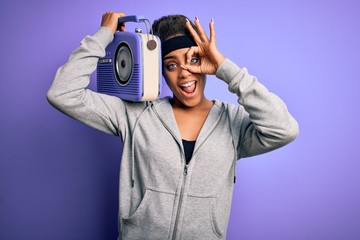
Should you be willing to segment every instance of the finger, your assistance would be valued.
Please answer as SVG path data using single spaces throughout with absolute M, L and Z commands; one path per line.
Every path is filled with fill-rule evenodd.
M 124 23 L 126 22 L 122 23 L 119 25 L 118 26 L 117 30 L 119 31 L 123 31 L 121 32 L 125 31 L 126 23 Z
M 196 27 L 197 27 L 198 33 L 201 40 L 201 41 L 206 42 L 210 41 L 209 40 L 208 37 L 205 32 L 200 23 L 198 18 L 196 17 L 194 22 Z
M 191 64 L 191 60 L 194 56 L 199 55 L 200 55 L 199 50 L 200 52 L 200 48 L 198 47 L 192 46 L 194 47 L 190 47 L 188 51 L 187 51 L 185 55 L 186 55 L 186 64 L 184 65 L 180 65 L 182 68 L 187 70 L 192 73 L 201 73 L 201 69 L 200 65 L 193 65 Z M 201 59 L 198 60 L 201 61 Z
M 124 17 L 125 15 L 125 13 L 123 12 L 114 12 L 114 14 L 115 14 L 117 18 Z
M 214 21 L 212 18 L 209 24 L 210 32 L 210 43 L 211 43 L 215 44 L 216 40 L 216 35 L 214 25 Z
M 194 40 L 197 44 L 202 42 L 201 41 L 201 40 L 198 34 L 193 27 L 188 19 L 186 19 L 186 26 L 187 28 Z
M 180 65 L 181 68 L 185 70 L 189 70 L 188 69 L 185 65 Z
M 194 46 L 192 47 L 190 47 L 188 51 L 187 51 L 185 55 L 186 57 L 186 65 L 189 65 L 191 61 L 191 58 L 195 55 L 199 54 L 199 48 Z
M 118 19 L 125 16 L 125 13 L 121 12 L 112 12 L 111 14 L 111 18 L 115 20 L 113 21 L 116 21 L 119 26 L 118 22 Z M 122 23 L 120 26 L 123 25 Z
M 181 68 L 184 69 L 193 74 L 199 74 L 201 73 L 201 69 L 200 66 L 193 66 L 189 65 L 183 66 L 185 65 L 180 65 Z
M 102 26 L 107 27 L 114 33 L 116 32 L 116 30 L 124 31 L 125 29 L 125 24 L 118 24 L 118 19 L 121 17 L 125 16 L 125 13 L 121 12 L 111 12 L 109 11 L 104 14 L 103 14 L 101 27 Z

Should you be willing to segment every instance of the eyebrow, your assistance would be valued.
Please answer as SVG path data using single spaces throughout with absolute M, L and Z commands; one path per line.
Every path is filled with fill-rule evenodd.
M 164 57 L 163 60 L 164 61 L 168 59 L 176 59 L 176 57 L 174 56 L 166 56 L 168 57 Z

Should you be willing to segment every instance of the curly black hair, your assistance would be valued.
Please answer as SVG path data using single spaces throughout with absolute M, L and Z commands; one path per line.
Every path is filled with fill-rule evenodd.
M 158 36 L 161 40 L 162 42 L 171 38 L 175 36 L 184 35 L 186 35 L 192 38 L 192 37 L 189 31 L 187 30 L 186 25 L 186 19 L 189 19 L 185 16 L 180 14 L 175 14 L 177 15 L 172 15 L 164 16 L 154 21 L 153 25 L 152 26 L 153 34 Z M 198 30 L 197 29 L 193 22 L 189 20 L 196 32 Z

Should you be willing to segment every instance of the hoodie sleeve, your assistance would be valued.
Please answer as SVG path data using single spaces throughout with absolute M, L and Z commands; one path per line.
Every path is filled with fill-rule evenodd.
M 124 104 L 119 98 L 98 93 L 86 89 L 90 82 L 90 75 L 95 71 L 97 64 L 99 58 L 105 56 L 105 48 L 113 39 L 113 35 L 111 31 L 104 27 L 100 27 L 96 33 L 92 36 L 87 36 L 81 41 L 81 45 L 72 53 L 68 61 L 58 69 L 54 80 L 47 94 L 47 98 L 50 104 L 63 113 L 90 126 L 110 134 L 119 135 L 119 127 L 122 123 L 121 116 L 124 116 L 126 111 Z
M 299 133 L 299 128 L 296 120 L 292 117 L 283 101 L 279 97 L 272 93 L 253 76 L 249 74 L 246 68 L 241 68 L 227 58 L 220 66 L 216 72 L 216 76 L 228 84 L 229 91 L 238 95 L 238 103 L 243 106 L 246 112 L 241 112 L 241 108 L 237 108 L 238 110 L 233 119 L 230 119 L 232 125 L 236 126 L 237 132 L 232 134 L 240 134 L 234 139 L 238 139 L 237 146 L 238 158 L 247 157 L 264 153 L 283 146 L 289 143 L 297 137 Z

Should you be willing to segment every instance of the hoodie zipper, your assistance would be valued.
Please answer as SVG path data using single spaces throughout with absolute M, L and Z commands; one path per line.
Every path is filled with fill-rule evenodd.
M 170 239 L 175 240 L 176 238 L 178 225 L 179 223 L 179 217 L 183 200 L 183 199 L 185 184 L 186 177 L 188 173 L 188 165 L 185 164 L 184 166 L 183 173 L 184 176 L 182 180 L 179 198 L 179 202 L 177 208 L 176 216 L 173 231 L 172 238 Z M 175 135 L 165 123 L 159 115 L 155 108 L 153 108 L 154 111 L 157 116 L 162 123 L 165 128 L 170 132 L 175 139 L 176 139 L 176 136 Z M 216 126 L 219 121 L 219 120 L 224 112 L 224 110 L 223 105 L 221 111 L 221 112 L 219 117 L 217 118 L 215 126 Z M 213 127 L 213 129 L 209 132 L 212 132 L 213 131 L 215 127 Z M 194 151 L 193 155 L 194 155 L 196 151 Z M 180 144 L 179 141 L 178 144 Z
M 179 219 L 180 212 L 181 208 L 185 185 L 186 175 L 187 177 L 188 171 L 188 165 L 185 164 L 183 170 L 182 170 L 184 176 L 182 180 L 180 192 L 179 199 L 179 201 L 176 216 L 175 221 L 174 228 L 172 236 L 172 239 L 175 239 L 176 237 L 177 230 Z M 176 136 L 164 122 L 155 109 L 153 109 L 155 113 L 159 119 L 162 123 L 165 128 L 170 132 L 172 136 L 176 139 Z M 182 154 L 184 155 L 183 151 Z M 185 163 L 185 160 L 184 161 Z
M 179 200 L 176 216 L 174 227 L 172 238 L 173 240 L 177 237 L 176 236 L 178 225 L 180 212 L 182 204 L 183 197 L 184 193 L 184 188 L 186 177 L 188 173 L 188 165 L 185 165 L 183 171 L 183 173 L 184 177 L 183 177 L 180 191 Z

